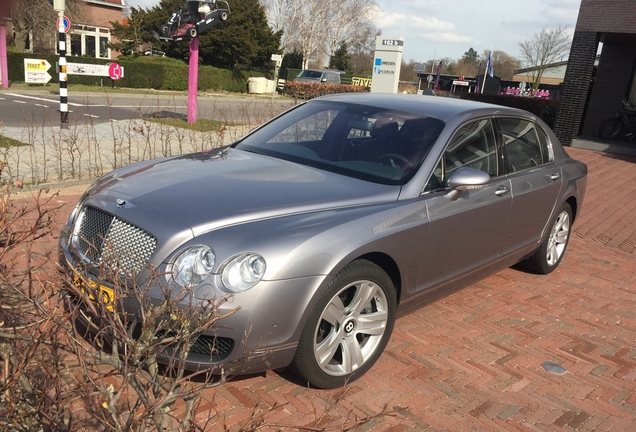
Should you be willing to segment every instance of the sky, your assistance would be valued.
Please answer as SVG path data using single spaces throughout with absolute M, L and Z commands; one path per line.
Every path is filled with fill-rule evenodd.
M 445 58 L 458 59 L 472 47 L 480 54 L 491 50 L 501 50 L 514 57 L 519 57 L 519 43 L 530 39 L 543 28 L 555 28 L 559 26 L 569 26 L 569 32 L 573 33 L 577 18 L 581 0 L 448 0 L 378 0 L 378 9 L 375 14 L 375 23 L 385 37 L 404 37 L 403 59 L 407 61 L 425 62 L 429 60 Z M 160 0 L 125 0 L 128 5 L 139 7 L 151 7 L 158 4 Z

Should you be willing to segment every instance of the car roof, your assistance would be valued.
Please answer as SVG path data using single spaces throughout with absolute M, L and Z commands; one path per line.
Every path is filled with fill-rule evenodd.
M 528 118 L 535 118 L 532 114 L 522 110 L 503 106 L 449 97 L 441 97 L 405 94 L 357 93 L 342 93 L 320 97 L 313 100 L 331 101 L 352 103 L 399 111 L 410 112 L 436 118 L 446 122 L 451 118 L 463 114 L 471 114 L 475 116 L 488 115 L 507 115 L 520 116 Z

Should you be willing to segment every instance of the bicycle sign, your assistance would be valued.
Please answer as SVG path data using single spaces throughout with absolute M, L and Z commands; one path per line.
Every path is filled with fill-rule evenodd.
M 599 127 L 598 132 L 601 137 L 607 139 L 611 139 L 617 137 L 623 130 L 626 125 L 629 130 L 625 135 L 629 140 L 631 142 L 636 134 L 636 127 L 633 122 L 636 122 L 636 107 L 625 100 L 623 100 L 623 109 L 614 116 L 603 121 Z

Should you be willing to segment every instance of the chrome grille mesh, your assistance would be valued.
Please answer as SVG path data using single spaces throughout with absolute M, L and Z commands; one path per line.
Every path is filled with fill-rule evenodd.
M 156 239 L 149 233 L 110 214 L 91 207 L 86 207 L 78 219 L 79 226 L 75 230 L 79 252 L 93 264 L 103 265 L 109 269 L 124 273 L 133 277 L 147 264 L 156 246 Z

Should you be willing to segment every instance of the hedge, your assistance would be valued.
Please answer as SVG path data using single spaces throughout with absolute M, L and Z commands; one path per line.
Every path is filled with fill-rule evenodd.
M 466 99 L 521 109 L 528 111 L 538 116 L 552 128 L 554 123 L 558 106 L 558 101 L 554 100 L 506 95 L 499 95 L 472 93 L 460 93 L 461 99 Z
M 99 64 L 105 64 L 115 61 L 124 67 L 125 75 L 122 79 L 115 82 L 115 87 L 132 88 L 141 88 L 161 90 L 188 90 L 188 65 L 176 59 L 154 57 L 124 58 L 116 60 L 106 60 L 89 57 L 67 57 L 67 62 L 74 63 Z M 208 90 L 246 93 L 247 79 L 252 76 L 262 76 L 262 73 L 248 71 L 220 69 L 204 65 L 200 65 L 199 71 L 198 89 L 202 91 Z M 60 57 L 56 55 L 21 53 L 9 53 L 8 55 L 8 73 L 10 82 L 24 82 L 24 58 L 47 60 L 53 66 L 48 71 L 52 78 L 50 83 L 59 83 L 55 66 Z M 99 77 L 68 75 L 68 84 L 101 85 L 103 79 Z M 107 76 L 103 80 L 105 85 L 111 85 L 111 80 Z

